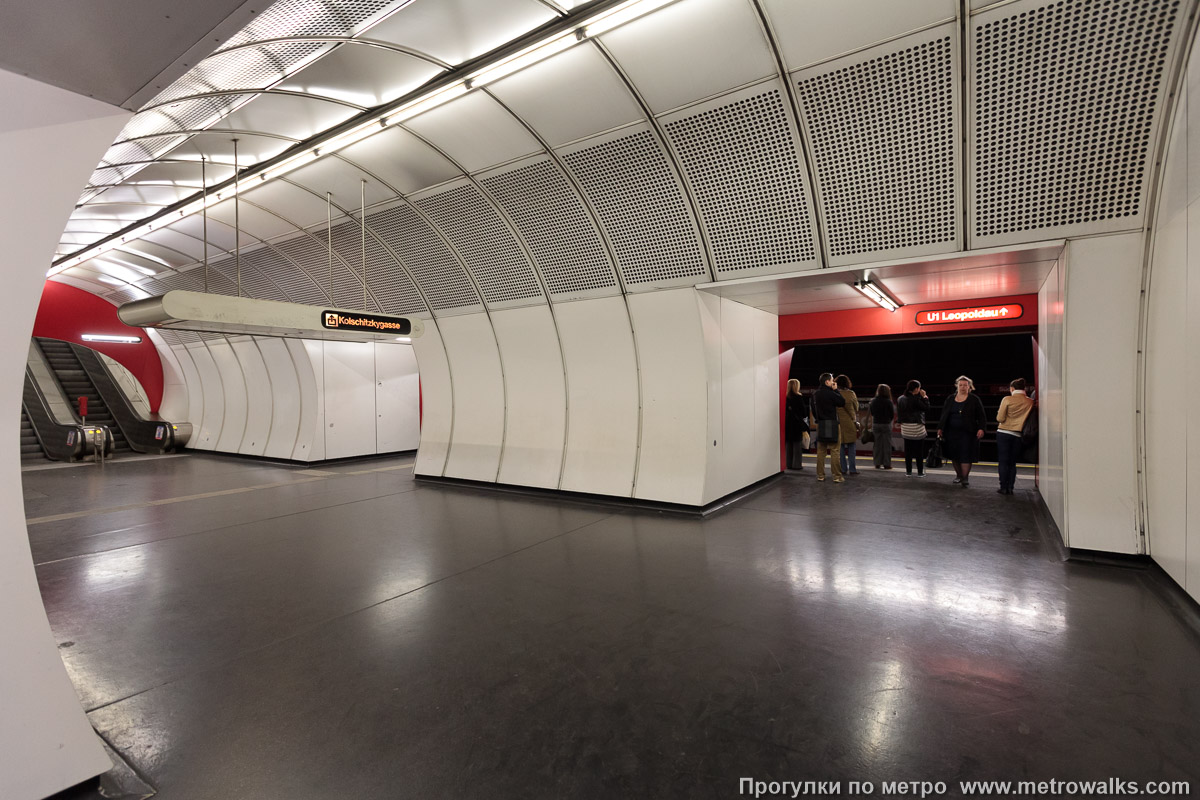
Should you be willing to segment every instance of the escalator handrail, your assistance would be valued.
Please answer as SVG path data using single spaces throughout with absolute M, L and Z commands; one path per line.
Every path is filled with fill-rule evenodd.
M 27 365 L 22 403 L 23 407 L 43 451 L 47 458 L 58 461 L 73 461 L 82 455 L 85 446 L 82 426 L 75 424 L 63 424 L 56 421 L 41 388 Z
M 107 366 L 95 351 L 78 344 L 67 342 L 93 386 L 107 407 L 115 425 L 120 429 L 130 447 L 139 453 L 165 453 L 174 447 L 174 427 L 162 418 L 147 419 L 138 412 L 119 385 Z

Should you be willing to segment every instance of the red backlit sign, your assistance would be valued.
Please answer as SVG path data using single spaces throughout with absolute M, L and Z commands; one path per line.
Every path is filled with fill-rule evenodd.
M 1019 304 L 1008 304 L 1003 305 L 922 311 L 916 314 L 916 324 L 921 325 L 956 324 L 974 322 L 983 322 L 1020 319 L 1023 314 L 1023 306 Z

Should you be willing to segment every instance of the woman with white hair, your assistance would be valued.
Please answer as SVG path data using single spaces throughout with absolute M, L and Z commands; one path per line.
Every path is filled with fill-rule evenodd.
M 947 399 L 943 408 L 937 437 L 943 441 L 943 456 L 952 462 L 957 478 L 953 481 L 960 484 L 962 488 L 968 488 L 971 465 L 979 459 L 979 442 L 985 431 L 985 411 L 981 400 L 972 392 L 975 388 L 970 378 L 964 375 L 956 378 L 957 393 L 952 397 Z

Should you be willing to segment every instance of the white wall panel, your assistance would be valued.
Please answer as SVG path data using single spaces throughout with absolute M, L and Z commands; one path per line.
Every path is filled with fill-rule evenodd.
M 694 288 L 683 288 L 628 296 L 628 301 L 640 363 L 642 398 L 642 436 L 634 496 L 641 499 L 697 505 L 703 504 L 707 451 L 713 445 L 706 438 L 708 429 L 707 364 L 700 316 Z
M 325 458 L 325 411 L 323 387 L 324 383 L 323 361 L 321 343 L 316 341 L 288 339 L 286 344 L 295 366 L 300 388 L 301 406 L 297 440 L 292 458 L 299 461 L 317 461 Z
M 248 403 L 246 383 L 242 368 L 227 338 L 207 340 L 208 349 L 220 375 L 223 398 L 223 418 L 214 448 L 216 451 L 235 453 L 239 452 L 247 421 Z
M 261 456 L 265 453 L 272 424 L 273 408 L 273 394 L 269 374 L 255 341 L 249 337 L 230 338 L 230 345 L 240 365 L 245 384 L 246 411 L 244 431 L 237 452 L 248 455 Z
M 147 334 L 158 352 L 163 370 L 163 394 L 158 413 L 164 418 L 173 422 L 189 422 L 189 396 L 185 375 L 176 354 L 170 346 L 165 343 L 160 335 L 152 329 L 147 329 Z
M 504 372 L 507 395 L 506 408 L 506 431 L 498 479 L 500 483 L 558 489 L 562 465 L 567 421 L 566 391 L 562 358 L 555 322 L 547 305 L 492 312 L 492 322 Z
M 1121 553 L 1136 553 L 1138 546 L 1136 469 L 1136 391 L 1138 326 L 1143 250 L 1141 233 L 1069 241 L 1067 250 L 1065 333 L 1066 469 L 1070 547 Z
M 323 347 L 326 458 L 332 459 L 376 453 L 376 398 L 374 348 L 373 343 L 325 341 Z
M 204 388 L 201 384 L 201 379 L 190 349 L 185 345 L 171 345 L 171 351 L 180 367 L 185 380 L 185 386 L 188 396 L 188 414 L 185 420 L 193 425 L 193 432 L 186 447 L 196 449 L 203 421 L 205 400 Z
M 1052 269 L 1038 293 L 1038 374 L 1036 387 L 1039 418 L 1038 488 L 1063 538 L 1064 544 L 1070 545 L 1065 502 L 1065 464 L 1064 460 L 1065 428 L 1063 398 L 1064 306 L 1063 266 L 1059 262 Z
M 225 399 L 221 376 L 216 363 L 204 342 L 192 342 L 185 347 L 196 369 L 199 387 L 202 394 L 201 415 L 198 428 L 194 429 L 193 437 L 188 446 L 195 449 L 215 450 L 221 433 L 225 410 Z
M 422 401 L 420 443 L 414 470 L 414 474 L 439 476 L 443 474 L 447 458 L 454 413 L 454 406 L 451 379 L 447 356 L 440 333 L 440 323 L 429 319 L 426 323 L 425 333 L 413 341 L 413 347 L 419 366 L 420 389 Z
M 563 354 L 566 362 L 569 415 L 566 453 L 561 486 L 563 490 L 627 497 L 631 495 L 638 448 L 639 397 L 637 363 L 630 320 L 623 297 L 610 297 L 556 304 L 555 310 Z
M 420 386 L 416 356 L 412 345 L 375 343 L 376 394 L 376 451 L 382 453 L 413 450 L 417 449 L 420 442 L 419 400 Z
M 296 368 L 286 344 L 287 340 L 267 337 L 257 337 L 256 343 L 269 379 L 270 388 L 271 420 L 266 446 L 263 455 L 271 458 L 292 459 L 296 445 L 301 418 L 301 407 L 306 401 L 310 404 L 315 402 L 315 395 L 304 399 L 301 395 L 301 387 Z M 315 385 L 307 388 L 315 391 Z
M 453 422 L 451 442 L 444 474 L 449 477 L 483 481 L 496 481 L 504 433 L 505 413 L 505 389 L 496 342 L 488 316 L 482 313 L 441 318 L 439 324 L 453 381 Z

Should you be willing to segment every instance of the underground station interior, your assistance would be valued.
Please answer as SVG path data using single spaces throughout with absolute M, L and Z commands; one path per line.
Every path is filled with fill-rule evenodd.
M 1200 0 L 386 0 L 189 3 L 125 0 L 112 7 L 4 2 L 0 16 L 0 165 L 9 347 L 0 350 L 9 418 L 0 540 L 0 796 L 8 800 L 130 798 L 666 797 L 1200 795 L 1200 523 L 1200 469 L 1191 472 L 1190 400 L 1200 385 L 1200 247 L 1200 57 L 1195 51 Z M 803 439 L 788 417 L 797 384 L 806 410 Z

